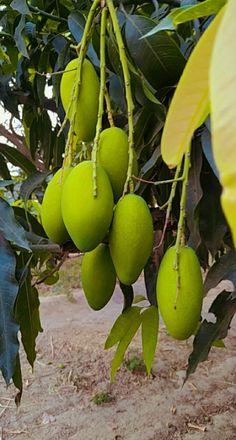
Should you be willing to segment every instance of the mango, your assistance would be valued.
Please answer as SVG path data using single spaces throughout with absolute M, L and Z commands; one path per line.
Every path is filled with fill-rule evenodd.
M 97 74 L 91 62 L 86 59 L 83 62 L 81 81 L 79 91 L 78 100 L 72 104 L 69 114 L 69 119 L 71 122 L 72 116 L 72 110 L 76 111 L 74 130 L 77 136 L 80 141 L 92 141 L 95 135 L 97 117 L 98 113 L 99 86 L 99 82 Z M 78 57 L 68 63 L 65 69 L 65 73 L 63 73 L 60 85 L 60 95 L 65 112 L 66 112 L 70 101 L 74 83 L 75 83 L 76 74 L 76 70 L 78 63 Z
M 106 173 L 102 167 L 97 164 L 97 197 L 93 197 L 93 165 L 92 161 L 84 161 L 75 167 L 69 176 L 63 188 L 62 197 L 62 212 L 63 220 L 71 238 L 80 251 L 85 252 L 95 249 L 105 236 L 108 231 L 113 215 L 113 194 L 109 179 Z
M 128 138 L 126 133 L 121 128 L 115 127 L 111 127 L 102 131 L 100 137 L 98 153 L 98 161 L 103 167 L 107 173 L 111 183 L 113 191 L 115 201 L 117 201 L 122 195 L 127 174 L 129 157 L 128 152 Z M 133 174 L 137 175 L 138 173 L 137 157 L 134 150 Z
M 101 310 L 109 301 L 115 288 L 116 280 L 116 274 L 113 263 L 111 259 L 109 248 L 107 244 L 101 244 L 92 251 L 85 254 L 82 261 L 81 276 L 82 286 L 88 303 L 91 308 L 95 310 Z
M 174 267 L 176 247 L 172 246 L 167 251 L 162 259 L 158 274 L 156 287 L 157 291 L 157 300 L 160 312 L 169 334 L 176 339 L 183 340 L 189 338 L 195 331 L 200 320 L 203 297 L 203 284 L 200 266 L 198 259 L 193 249 L 189 247 L 181 247 L 179 257 L 179 279 L 180 285 L 178 295 L 177 292 L 177 272 Z
M 142 197 L 134 194 L 127 194 L 117 203 L 115 210 L 109 237 L 109 243 L 112 260 L 118 277 L 121 282 L 126 285 L 131 285 L 137 280 L 147 261 L 151 253 L 153 244 L 153 229 L 152 218 L 148 206 Z
M 69 235 L 65 227 L 62 216 L 61 209 L 61 201 L 62 189 L 67 178 L 72 170 L 71 166 L 66 168 L 58 170 L 53 177 L 47 187 L 44 195 L 42 204 L 41 215 L 42 224 L 47 235 L 49 239 L 59 244 L 63 244 L 65 242 L 69 239 Z

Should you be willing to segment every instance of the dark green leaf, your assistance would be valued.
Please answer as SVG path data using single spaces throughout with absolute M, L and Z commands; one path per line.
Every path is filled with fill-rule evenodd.
M 14 165 L 20 168 L 28 174 L 29 174 L 35 171 L 36 169 L 35 165 L 28 159 L 19 151 L 16 148 L 8 146 L 8 145 L 0 143 L 0 151 L 6 158 L 6 159 Z
M 35 171 L 33 174 L 29 175 L 25 181 L 22 184 L 20 188 L 20 196 L 24 202 L 28 202 L 27 201 L 31 195 L 36 189 L 40 187 L 50 173 L 50 171 L 44 172 Z
M 0 198 L 0 232 L 2 232 L 6 240 L 10 241 L 17 245 L 20 248 L 26 249 L 26 250 L 30 251 L 30 247 L 26 238 L 25 231 L 21 225 L 17 222 L 15 218 L 13 209 L 4 199 Z
M 36 234 L 42 238 L 46 238 L 46 235 L 44 230 L 42 226 L 33 215 L 28 212 L 26 213 L 25 209 L 17 206 L 13 207 L 15 215 L 15 216 L 17 220 L 23 227 L 27 231 L 31 231 L 35 234 Z
M 151 305 L 156 306 L 157 306 L 156 288 L 157 268 L 154 259 L 150 257 L 144 269 L 144 274 L 145 286 L 147 294 L 147 297 Z
M 126 18 L 125 35 L 128 49 L 132 58 L 137 66 L 142 72 L 150 84 L 157 90 L 165 86 L 176 84 L 183 70 L 185 64 L 185 60 L 175 40 L 165 31 L 160 32 L 149 38 L 139 39 L 155 26 L 155 22 L 145 17 L 138 15 L 128 15 L 127 13 Z
M 26 16 L 22 15 L 18 24 L 15 30 L 15 32 L 14 36 L 16 45 L 19 51 L 24 57 L 29 58 L 28 52 L 26 46 L 24 34 L 25 21 L 25 17 Z
M 12 9 L 13 9 L 19 12 L 20 14 L 25 15 L 30 15 L 30 11 L 27 4 L 26 0 L 13 0 L 10 5 Z
M 209 310 L 209 313 L 213 313 L 216 317 L 216 321 L 215 323 L 204 320 L 199 329 L 195 337 L 193 344 L 193 351 L 190 356 L 188 362 L 188 366 L 185 381 L 188 379 L 189 375 L 194 373 L 199 363 L 205 361 L 208 357 L 208 355 L 214 341 L 221 339 L 223 339 L 227 336 L 228 330 L 230 326 L 231 321 L 236 311 L 236 299 L 235 295 L 231 292 L 223 291 L 217 297 L 214 301 Z
M 20 405 L 23 389 L 23 385 L 21 368 L 20 357 L 18 352 L 16 358 L 15 369 L 14 374 L 12 378 L 14 384 L 17 389 L 18 387 L 19 392 L 16 394 L 15 399 L 15 403 L 17 407 Z
M 125 285 L 119 281 L 120 287 L 124 296 L 124 302 L 123 311 L 124 311 L 128 308 L 132 306 L 133 298 L 134 298 L 134 294 L 132 285 L 130 286 Z
M 73 11 L 69 14 L 68 19 L 68 26 L 71 33 L 74 38 L 75 38 L 76 42 L 80 42 L 83 34 L 85 22 L 84 16 L 79 12 L 77 11 Z
M 157 307 L 151 306 L 144 310 L 141 315 L 142 321 L 142 342 L 144 361 L 147 369 L 147 373 L 150 374 L 152 365 L 154 359 L 156 348 L 158 336 L 159 322 L 159 316 Z
M 19 343 L 17 337 L 19 327 L 14 318 L 13 309 L 18 290 L 18 285 L 15 278 L 15 272 L 16 264 L 15 257 L 8 243 L 4 238 L 2 234 L 0 234 L 0 263 L 1 271 L 0 294 L 0 369 L 7 384 L 8 384 L 14 375 L 16 358 L 19 348 Z
M 12 180 L 0 180 L 0 188 L 4 188 L 5 187 L 10 186 L 15 183 L 14 182 L 13 180 Z
M 1 153 L 0 155 L 0 175 L 3 179 L 7 180 L 11 180 L 11 175 L 7 166 L 6 160 L 5 159 Z
M 42 331 L 39 314 L 39 304 L 38 293 L 36 288 L 31 286 L 31 280 L 32 280 L 30 268 L 28 268 L 27 276 L 23 284 L 20 286 L 16 301 L 15 310 L 15 315 L 16 319 L 19 324 L 22 337 L 22 341 L 27 357 L 28 361 L 32 367 L 34 363 L 36 356 L 36 340 L 38 333 Z M 21 254 L 18 259 L 18 268 L 24 268 L 28 263 L 28 257 L 23 254 Z
M 215 287 L 223 280 L 230 280 L 236 287 L 236 253 L 233 249 L 226 254 L 220 257 L 213 265 L 208 272 L 204 284 L 205 294 L 211 289 Z

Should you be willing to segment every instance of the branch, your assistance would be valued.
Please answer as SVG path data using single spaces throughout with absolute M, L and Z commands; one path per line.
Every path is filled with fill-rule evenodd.
M 33 163 L 34 163 L 30 153 L 30 151 L 22 141 L 21 138 L 21 136 L 19 136 L 15 133 L 13 133 L 9 131 L 1 124 L 0 125 L 0 135 L 4 136 L 7 140 L 13 143 L 22 154 L 26 157 Z

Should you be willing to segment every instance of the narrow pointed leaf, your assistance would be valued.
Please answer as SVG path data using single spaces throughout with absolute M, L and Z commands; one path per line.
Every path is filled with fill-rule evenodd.
M 30 174 L 27 178 L 22 184 L 20 190 L 20 196 L 24 202 L 28 202 L 27 201 L 32 193 L 39 187 L 40 187 L 50 173 L 50 171 L 43 172 L 35 171 L 34 173 Z
M 125 334 L 119 343 L 114 357 L 112 362 L 111 371 L 111 382 L 114 380 L 116 373 L 122 362 L 124 357 L 124 355 L 128 347 L 136 333 L 141 323 L 141 319 L 142 319 L 140 314 L 139 314 L 137 315 L 136 315 Z
M 152 365 L 154 359 L 156 348 L 158 336 L 159 322 L 159 316 L 157 307 L 152 306 L 143 311 L 141 315 L 142 321 L 142 343 L 144 360 L 147 370 L 148 374 L 150 374 Z
M 28 174 L 33 172 L 37 170 L 34 164 L 19 151 L 15 148 L 5 144 L 1 143 L 0 144 L 0 153 L 10 162 L 14 165 L 20 168 L 25 172 Z
M 14 374 L 16 358 L 19 348 L 19 343 L 17 337 L 19 327 L 15 320 L 13 309 L 18 290 L 18 285 L 15 277 L 16 259 L 8 243 L 4 238 L 2 234 L 0 234 L 0 263 L 1 271 L 0 294 L 0 369 L 7 384 L 8 385 Z
M 210 73 L 211 116 L 212 126 L 213 151 L 217 166 L 220 173 L 220 179 L 224 189 L 221 200 L 223 209 L 232 231 L 234 242 L 236 247 L 236 170 L 235 166 L 236 160 L 236 127 L 235 123 L 236 105 L 236 28 L 235 24 L 236 14 L 236 4 L 235 0 L 229 0 L 228 4 L 216 38 L 212 57 Z
M 197 19 L 201 17 L 217 14 L 220 9 L 224 6 L 227 1 L 228 0 L 206 0 L 206 1 L 190 7 L 191 8 L 184 8 L 176 14 L 175 14 L 173 22 L 177 27 L 177 25 L 188 21 Z
M 21 248 L 31 251 L 26 237 L 24 228 L 17 222 L 15 218 L 13 209 L 4 199 L 0 198 L 0 232 L 2 232 L 4 236 L 7 240 L 12 242 Z
M 33 367 L 36 356 L 36 340 L 38 333 L 42 331 L 39 314 L 39 302 L 38 293 L 36 288 L 31 286 L 31 275 L 30 268 L 28 268 L 27 276 L 23 283 L 20 287 L 16 302 L 15 313 L 16 319 L 20 326 L 20 330 L 22 337 L 22 341 L 27 357 L 29 363 Z M 28 259 L 25 255 L 21 254 L 18 260 L 18 264 L 22 269 L 27 265 Z
M 201 121 L 203 114 L 206 114 L 206 110 L 209 104 L 209 89 L 208 85 L 210 60 L 216 34 L 223 16 L 224 8 L 212 22 L 203 35 L 193 50 L 189 58 L 176 90 L 169 109 L 163 131 L 161 148 L 163 160 L 171 167 L 175 167 L 181 161 L 183 156 L 191 141 L 194 132 Z
M 15 369 L 14 374 L 12 378 L 13 382 L 15 386 L 19 390 L 15 397 L 15 403 L 17 407 L 20 405 L 23 389 L 23 384 L 20 359 L 19 352 L 16 357 Z
M 105 349 L 109 349 L 110 348 L 116 344 L 123 338 L 132 322 L 135 320 L 140 313 L 140 308 L 138 307 L 129 307 L 119 316 L 115 322 L 105 343 Z

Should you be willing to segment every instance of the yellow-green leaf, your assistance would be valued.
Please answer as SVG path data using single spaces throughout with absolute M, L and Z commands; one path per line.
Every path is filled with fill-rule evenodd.
M 124 355 L 128 347 L 136 333 L 141 323 L 141 319 L 142 319 L 140 314 L 138 314 L 133 320 L 130 325 L 127 331 L 119 343 L 114 357 L 112 361 L 111 372 L 111 382 L 114 380 L 116 373 L 122 362 L 124 357 Z
M 151 306 L 145 310 L 141 315 L 142 321 L 142 343 L 144 360 L 147 370 L 148 374 L 150 374 L 153 361 L 155 354 L 157 342 L 159 325 L 159 317 L 158 310 L 155 306 Z
M 125 335 L 129 328 L 131 324 L 136 318 L 140 313 L 141 309 L 139 307 L 135 306 L 133 307 L 128 307 L 117 319 L 113 325 L 105 343 L 105 349 L 109 349 L 110 348 L 119 342 Z
M 236 245 L 236 27 L 235 23 L 236 19 L 236 0 L 229 0 L 225 13 L 218 32 L 212 56 L 210 72 L 210 86 L 211 108 L 213 151 L 216 163 L 220 173 L 220 179 L 223 186 L 223 191 L 221 200 L 223 209 L 232 231 L 235 247 Z
M 209 89 L 208 85 L 210 60 L 216 34 L 224 13 L 225 8 L 223 8 L 208 27 L 193 50 L 186 65 L 177 87 L 168 112 L 163 132 L 161 146 L 163 159 L 169 167 L 175 167 L 181 161 L 183 156 L 191 141 L 194 132 L 201 122 L 209 103 Z
M 217 14 L 220 9 L 224 6 L 227 1 L 228 0 L 208 0 L 188 8 L 181 8 L 181 10 L 179 13 L 175 14 L 174 21 L 174 25 L 176 25 L 192 20 L 202 17 Z

